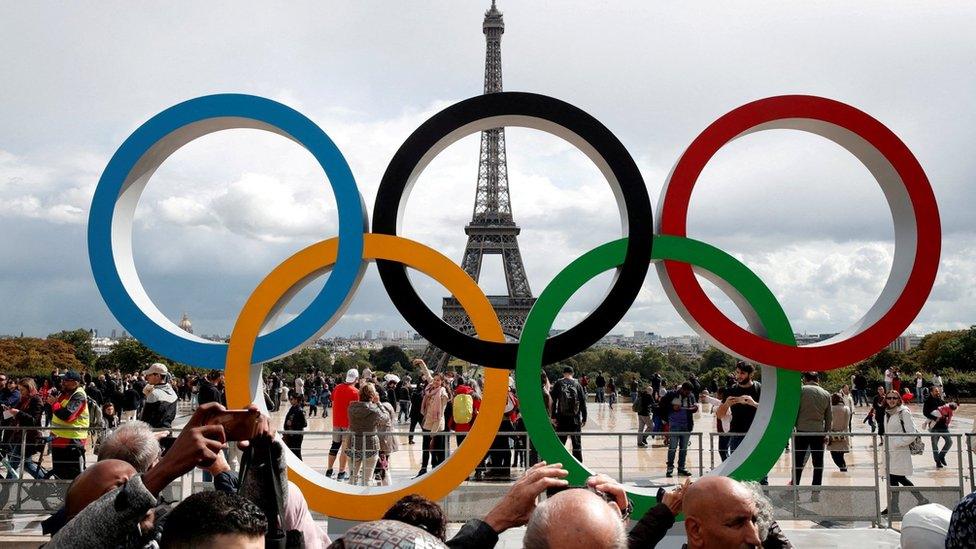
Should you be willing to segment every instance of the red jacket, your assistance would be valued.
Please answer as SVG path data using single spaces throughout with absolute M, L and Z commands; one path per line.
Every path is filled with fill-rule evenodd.
M 332 395 L 333 401 L 333 428 L 340 428 L 349 429 L 349 419 L 348 410 L 349 404 L 359 400 L 359 390 L 352 384 L 344 383 L 337 386 Z

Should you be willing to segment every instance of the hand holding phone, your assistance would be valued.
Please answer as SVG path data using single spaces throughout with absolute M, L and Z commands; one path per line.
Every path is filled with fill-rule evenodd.
M 249 440 L 255 437 L 261 416 L 259 410 L 249 409 L 242 410 L 224 410 L 216 413 L 208 420 L 207 424 L 223 426 L 226 440 L 229 441 L 240 441 Z

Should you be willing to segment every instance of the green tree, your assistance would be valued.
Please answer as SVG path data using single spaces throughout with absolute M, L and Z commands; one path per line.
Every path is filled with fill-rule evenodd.
M 401 368 L 410 363 L 410 359 L 400 346 L 385 346 L 380 349 L 369 353 L 369 362 L 373 365 L 373 369 L 385 372 L 389 372 L 393 370 L 394 364 L 400 364 Z
M 708 372 L 715 369 L 720 369 L 730 371 L 735 368 L 736 361 L 733 357 L 718 349 L 710 346 L 702 355 L 699 365 L 699 372 Z
M 81 328 L 69 331 L 61 331 L 48 336 L 49 339 L 55 339 L 63 341 L 71 345 L 74 349 L 74 353 L 79 362 L 87 367 L 91 367 L 95 364 L 96 356 L 92 348 L 91 341 L 91 335 L 89 331 Z
M 640 366 L 638 371 L 644 379 L 650 379 L 654 373 L 660 373 L 667 367 L 667 361 L 666 357 L 659 348 L 652 346 L 647 346 L 641 353 L 639 359 Z

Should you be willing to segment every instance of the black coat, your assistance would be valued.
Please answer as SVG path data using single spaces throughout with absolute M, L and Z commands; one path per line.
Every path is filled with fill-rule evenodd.
M 210 402 L 222 402 L 222 395 L 219 388 L 206 379 L 201 379 L 197 382 L 199 387 L 198 400 L 199 406 Z

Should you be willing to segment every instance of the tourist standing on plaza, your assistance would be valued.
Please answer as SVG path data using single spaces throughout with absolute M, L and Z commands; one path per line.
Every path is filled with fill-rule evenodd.
M 733 453 L 744 438 L 750 427 L 755 417 L 761 392 L 761 383 L 753 381 L 752 376 L 755 369 L 753 365 L 740 360 L 736 365 L 735 378 L 736 383 L 728 388 L 724 403 L 730 406 L 731 418 L 730 427 L 732 435 L 729 439 L 729 454 Z M 720 408 L 720 413 L 725 411 Z
M 421 407 L 423 396 L 427 381 L 419 375 L 416 387 L 412 388 L 410 406 L 410 422 L 408 431 L 411 433 L 408 437 L 408 444 L 414 444 L 414 438 L 412 434 L 415 431 L 416 427 L 420 425 L 422 421 Z
M 132 421 L 136 419 L 136 414 L 139 407 L 140 394 L 131 381 L 130 381 L 123 392 L 121 403 L 122 417 L 122 421 Z
M 884 388 L 886 392 L 891 390 L 893 382 L 894 376 L 894 370 L 891 368 L 887 368 L 884 372 Z
M 382 434 L 388 433 L 393 430 L 396 423 L 396 412 L 392 404 L 386 400 L 379 403 L 383 413 L 381 415 L 377 428 L 378 436 L 379 450 L 377 464 L 377 472 L 380 485 L 389 485 L 391 481 L 390 474 L 390 458 L 391 454 L 399 450 L 399 445 L 396 437 L 391 434 Z
M 349 422 L 349 431 L 347 435 L 346 454 L 350 460 L 350 483 L 357 485 L 368 486 L 373 477 L 376 464 L 378 460 L 379 442 L 377 433 L 382 417 L 386 413 L 380 407 L 380 400 L 379 395 L 372 383 L 364 383 L 359 390 L 359 400 L 351 403 L 348 408 Z
M 154 428 L 170 428 L 176 415 L 177 407 L 177 395 L 170 381 L 170 375 L 166 366 L 161 363 L 153 363 L 148 369 L 143 372 L 147 380 L 147 384 L 143 390 L 145 400 L 141 420 L 145 422 Z
M 887 437 L 886 452 L 889 476 L 889 486 L 915 486 L 908 477 L 914 472 L 911 456 L 910 445 L 914 439 L 911 435 L 918 433 L 910 411 L 903 403 L 899 393 L 893 390 L 886 394 L 885 431 Z M 893 493 L 891 500 L 891 512 L 896 515 L 900 514 L 898 493 Z M 917 490 L 911 491 L 920 506 L 930 502 Z M 880 514 L 887 515 L 889 509 L 885 509 Z
M 630 385 L 630 390 L 631 402 L 636 404 L 637 399 L 639 392 L 639 382 L 636 378 L 631 380 Z
M 219 383 L 223 373 L 218 370 L 211 370 L 205 377 L 198 380 L 197 384 L 199 388 L 198 397 L 198 405 L 202 405 L 211 402 L 223 403 L 224 399 L 223 395 L 219 388 Z
M 638 417 L 638 429 L 637 446 L 643 448 L 647 447 L 647 441 L 649 433 L 653 431 L 652 417 L 652 411 L 656 404 L 656 401 L 652 392 L 652 387 L 649 383 L 638 396 L 634 403 L 633 408 Z
M 319 395 L 318 390 L 313 387 L 309 392 L 308 405 L 309 403 L 309 417 L 314 417 L 317 415 L 319 399 Z
M 841 393 L 834 393 L 831 397 L 831 419 L 830 434 L 827 447 L 831 454 L 832 459 L 841 472 L 847 472 L 847 466 L 844 454 L 851 451 L 851 441 L 850 436 L 841 433 L 850 431 L 850 426 L 849 424 L 852 413 Z
M 273 405 L 271 411 L 276 412 L 280 409 L 281 401 L 280 389 L 282 384 L 280 378 L 276 372 L 272 372 L 269 377 L 269 392 L 272 398 Z
M 925 399 L 923 406 L 923 415 L 928 420 L 929 430 L 933 434 L 931 437 L 933 458 L 938 469 L 947 466 L 945 458 L 952 446 L 952 439 L 949 435 L 948 418 L 934 413 L 947 403 L 942 399 L 942 392 L 941 388 L 937 386 L 933 386 L 929 393 L 929 397 Z M 944 446 L 940 447 L 940 439 L 944 442 Z
M 5 439 L 8 443 L 7 459 L 9 464 L 6 479 L 18 478 L 18 471 L 21 461 L 21 451 L 23 447 L 24 469 L 37 479 L 42 478 L 37 463 L 32 459 L 34 455 L 41 452 L 43 448 L 43 443 L 40 431 L 36 429 L 27 429 L 18 431 L 11 431 L 12 436 Z M 21 399 L 17 406 L 6 410 L 11 416 L 12 426 L 23 427 L 38 427 L 42 425 L 42 418 L 44 406 L 33 379 L 24 377 L 18 383 Z
M 610 410 L 613 410 L 613 407 L 616 402 L 617 398 L 617 388 L 615 383 L 612 377 L 608 381 L 605 389 L 606 393 L 606 399 Z
M 878 434 L 882 436 L 885 434 L 886 424 L 886 416 L 885 414 L 887 409 L 886 398 L 886 391 L 884 387 L 878 385 L 877 390 L 872 402 L 872 410 L 874 418 L 878 425 Z M 874 432 L 874 428 L 872 424 L 872 432 Z M 884 444 L 883 438 L 880 444 Z
M 283 428 L 286 431 L 304 431 L 307 425 L 307 421 L 302 404 L 302 397 L 296 393 L 292 392 L 289 396 L 290 407 L 285 418 Z M 301 460 L 302 458 L 301 449 L 304 435 L 300 433 L 285 433 L 281 435 L 283 443 Z
M 455 432 L 458 448 L 462 444 L 478 415 L 482 401 L 481 394 L 475 381 L 463 381 L 456 387 L 451 409 L 451 415 L 448 419 L 448 430 Z M 484 475 L 484 459 L 476 466 L 475 480 L 481 480 Z
M 691 433 L 694 427 L 693 414 L 698 411 L 699 407 L 693 391 L 693 385 L 689 382 L 684 382 L 677 391 L 668 392 L 662 399 L 663 406 L 669 407 L 670 411 L 668 415 L 669 433 L 669 441 L 667 457 L 667 477 L 673 476 L 676 451 L 678 455 L 678 474 L 682 476 L 692 476 L 686 468 L 686 457 Z
M 416 476 L 420 476 L 426 473 L 428 460 L 431 469 L 435 468 L 446 458 L 445 411 L 450 398 L 448 391 L 444 385 L 444 376 L 439 373 L 432 376 L 430 382 L 424 390 L 421 406 L 422 421 L 421 426 L 423 433 L 431 433 L 423 436 L 422 451 L 424 455 L 421 468 Z
M 602 373 L 603 372 L 598 372 L 597 376 L 595 380 L 596 389 L 595 396 L 595 401 L 598 403 L 603 403 L 605 398 L 605 391 L 606 381 Z
M 406 377 L 398 382 L 397 383 L 393 393 L 395 393 L 398 405 L 398 415 L 397 419 L 399 423 L 406 423 L 409 421 L 411 408 L 411 390 L 409 380 L 410 379 Z
M 928 396 L 928 392 L 925 388 L 925 384 L 923 375 L 921 371 L 917 371 L 915 379 L 915 395 L 918 401 L 922 402 Z
M 54 438 L 51 442 L 51 452 L 54 475 L 63 480 L 75 479 L 81 472 L 85 458 L 85 446 L 88 436 L 89 419 L 88 398 L 81 385 L 82 378 L 76 371 L 68 371 L 61 377 L 61 390 L 59 396 L 48 396 L 48 402 L 51 406 L 53 418 L 52 419 L 51 434 Z
M 858 371 L 852 377 L 852 381 L 855 403 L 858 406 L 870 406 L 871 402 L 867 393 L 867 377 L 862 372 Z
M 581 435 L 570 433 L 579 433 L 586 422 L 587 418 L 585 395 L 579 382 L 573 378 L 574 370 L 567 365 L 563 370 L 563 377 L 556 382 L 551 389 L 552 409 L 551 417 L 555 419 L 555 427 L 561 443 L 565 444 L 567 437 L 571 438 L 572 454 L 582 464 Z M 597 383 L 599 388 L 602 376 L 598 376 Z M 611 379 L 609 387 L 614 384 Z
M 305 393 L 304 389 L 305 381 L 301 375 L 297 375 L 294 381 L 294 389 L 296 394 L 303 399 Z
M 799 486 L 807 458 L 808 452 L 812 453 L 813 471 L 813 485 L 822 485 L 825 433 L 830 431 L 832 424 L 831 395 L 819 385 L 817 372 L 804 372 L 800 398 L 800 404 L 795 426 L 796 434 L 793 441 L 794 453 L 794 467 L 793 484 Z
M 843 385 L 839 394 L 840 394 L 844 405 L 848 408 L 849 412 L 848 431 L 852 431 L 852 422 L 854 414 L 855 404 L 849 385 Z
M 336 456 L 339 456 L 339 471 L 335 479 L 339 481 L 346 479 L 346 470 L 347 458 L 346 453 L 341 451 L 346 448 L 346 440 L 343 433 L 349 431 L 349 417 L 348 412 L 349 406 L 360 398 L 359 390 L 355 385 L 359 378 L 359 372 L 354 368 L 347 371 L 344 383 L 338 385 L 333 394 L 334 409 L 333 420 L 333 441 L 329 453 L 326 476 L 331 477 Z
M 729 436 L 727 435 L 731 430 L 731 406 L 725 403 L 726 393 L 727 389 L 723 387 L 719 387 L 716 392 L 716 397 L 712 397 L 705 391 L 703 390 L 701 402 L 711 404 L 716 422 L 715 428 L 718 435 L 718 451 L 721 461 L 725 461 L 728 457 L 729 451 Z

